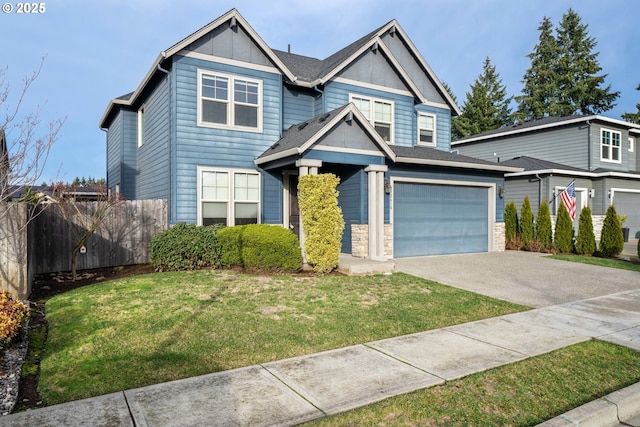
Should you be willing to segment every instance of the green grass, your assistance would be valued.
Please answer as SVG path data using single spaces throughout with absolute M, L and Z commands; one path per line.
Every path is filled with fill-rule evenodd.
M 640 353 L 627 348 L 599 341 L 592 340 L 543 355 L 450 382 L 443 385 L 392 398 L 358 409 L 310 423 L 309 426 L 469 426 L 532 426 L 619 389 L 640 381 Z
M 613 268 L 635 271 L 640 272 L 640 264 L 616 259 L 576 255 L 568 255 L 552 255 L 548 257 L 550 258 L 567 261 Z
M 49 405 L 172 380 L 225 370 L 457 324 L 523 310 L 527 308 L 403 274 L 356 277 L 335 276 L 313 277 L 260 277 L 228 271 L 195 271 L 191 272 L 159 273 L 121 279 L 85 287 L 53 297 L 45 303 L 49 332 L 41 367 L 39 389 L 45 403 Z

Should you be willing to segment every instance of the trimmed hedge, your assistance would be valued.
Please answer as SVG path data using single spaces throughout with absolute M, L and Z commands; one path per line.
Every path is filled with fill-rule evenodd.
M 602 255 L 606 257 L 614 257 L 621 253 L 624 248 L 624 239 L 621 224 L 614 205 L 610 205 L 606 213 L 601 233 L 601 237 L 599 250 Z
M 217 235 L 218 240 L 221 246 L 222 254 L 222 262 L 225 267 L 243 266 L 242 255 L 242 244 L 241 237 L 245 227 L 246 226 L 242 225 L 238 226 L 227 227 L 220 230 Z
M 222 266 L 222 256 L 221 247 L 217 238 L 217 234 L 223 225 L 199 226 L 193 224 L 179 223 L 153 237 L 149 245 L 151 261 L 157 271 L 169 271 L 190 270 L 204 268 L 217 268 Z
M 13 341 L 19 334 L 24 323 L 30 314 L 29 309 L 25 304 L 18 300 L 14 300 L 9 292 L 4 290 L 0 292 L 0 349 L 4 349 L 9 347 Z

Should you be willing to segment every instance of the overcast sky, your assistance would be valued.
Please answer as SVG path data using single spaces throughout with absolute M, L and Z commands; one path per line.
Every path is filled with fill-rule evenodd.
M 484 59 L 489 56 L 510 96 L 520 94 L 522 76 L 530 64 L 527 56 L 537 43 L 540 23 L 545 15 L 550 17 L 555 27 L 570 7 L 577 11 L 597 44 L 598 59 L 612 90 L 621 92 L 617 106 L 603 115 L 618 119 L 623 112 L 635 112 L 640 99 L 640 91 L 635 90 L 640 82 L 640 42 L 637 20 L 640 15 L 640 1 L 632 0 L 322 0 L 174 0 L 59 0 L 44 2 L 45 10 L 42 14 L 16 14 L 18 2 L 11 1 L 12 13 L 0 13 L 0 68 L 7 68 L 6 79 L 16 96 L 23 78 L 39 66 L 42 57 L 46 58 L 40 76 L 28 94 L 24 113 L 40 104 L 43 122 L 66 116 L 67 120 L 49 158 L 42 180 L 60 179 L 68 182 L 77 177 L 106 178 L 106 134 L 97 127 L 110 99 L 132 91 L 137 87 L 159 53 L 208 23 L 235 7 L 271 48 L 285 50 L 290 43 L 292 52 L 323 59 L 395 17 L 440 79 L 451 87 L 461 106 L 469 87 L 481 72 Z

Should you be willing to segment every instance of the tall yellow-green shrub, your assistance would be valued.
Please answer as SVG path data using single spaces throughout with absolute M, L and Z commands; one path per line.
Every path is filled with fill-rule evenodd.
M 344 222 L 341 209 L 338 205 L 338 195 L 337 186 L 339 182 L 339 178 L 333 174 L 304 175 L 299 178 L 298 191 L 298 198 L 304 233 L 304 247 L 307 262 L 313 266 L 314 271 L 321 273 L 328 273 L 338 266 Z

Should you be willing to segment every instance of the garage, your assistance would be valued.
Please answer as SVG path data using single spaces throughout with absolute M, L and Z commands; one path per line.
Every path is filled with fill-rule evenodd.
M 614 204 L 616 211 L 619 215 L 626 215 L 627 219 L 622 226 L 629 228 L 630 230 L 629 238 L 632 239 L 640 237 L 640 192 L 631 190 L 628 191 L 616 189 L 614 195 Z
M 489 251 L 489 220 L 490 216 L 489 197 L 490 188 L 486 186 L 458 185 L 396 181 L 393 186 L 393 217 L 394 257 L 404 257 L 430 255 L 484 252 Z

